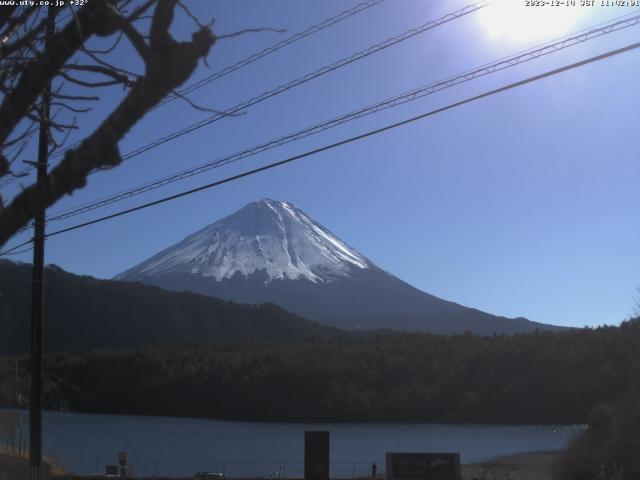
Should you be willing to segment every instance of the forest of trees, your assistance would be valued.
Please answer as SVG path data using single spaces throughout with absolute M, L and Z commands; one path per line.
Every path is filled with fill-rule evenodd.
M 191 416 L 225 419 L 280 421 L 407 421 L 547 424 L 552 423 L 585 423 L 594 404 L 614 401 L 640 393 L 640 320 L 635 319 L 619 326 L 558 332 L 539 332 L 510 336 L 480 337 L 469 334 L 446 336 L 423 334 L 373 334 L 362 338 L 251 343 L 234 346 L 183 344 L 166 347 L 150 347 L 133 351 L 97 350 L 85 353 L 51 354 L 44 359 L 48 378 L 57 379 L 71 409 L 90 412 Z M 4 357 L 2 371 L 10 375 L 14 359 Z M 26 358 L 20 358 L 23 365 L 26 371 Z

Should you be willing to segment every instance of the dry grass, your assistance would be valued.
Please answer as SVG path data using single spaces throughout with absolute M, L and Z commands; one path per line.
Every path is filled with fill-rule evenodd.
M 27 458 L 21 458 L 11 454 L 8 450 L 0 449 L 0 480 L 29 480 L 30 476 L 29 463 Z M 51 459 L 45 458 L 43 461 L 43 479 L 47 480 L 59 475 L 67 473 Z

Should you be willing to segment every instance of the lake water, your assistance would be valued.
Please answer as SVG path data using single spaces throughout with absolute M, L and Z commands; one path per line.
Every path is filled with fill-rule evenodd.
M 117 463 L 118 450 L 125 450 L 136 475 L 190 476 L 197 471 L 219 471 L 231 476 L 303 476 L 304 430 L 330 430 L 331 476 L 345 478 L 370 474 L 371 463 L 375 461 L 383 472 L 385 452 L 453 451 L 460 452 L 462 461 L 466 463 L 510 453 L 559 449 L 566 445 L 569 439 L 584 428 L 580 426 L 504 426 L 425 424 L 370 424 L 270 423 L 238 422 L 166 417 L 150 417 L 46 412 L 43 419 L 45 455 L 53 456 L 77 473 L 92 474 L 103 471 L 104 465 Z

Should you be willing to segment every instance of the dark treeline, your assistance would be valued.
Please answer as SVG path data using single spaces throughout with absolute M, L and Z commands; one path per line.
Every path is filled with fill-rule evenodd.
M 321 340 L 290 343 L 268 343 L 221 347 L 192 344 L 145 348 L 134 351 L 98 350 L 86 353 L 49 355 L 45 362 L 48 376 L 60 381 L 71 409 L 98 412 L 160 415 L 195 416 L 224 419 L 283 421 L 407 421 L 517 423 L 586 423 L 591 407 L 598 402 L 611 401 L 640 392 L 640 321 L 624 322 L 620 327 L 607 327 L 560 332 L 539 332 L 511 336 L 481 337 L 472 335 L 440 336 L 425 334 L 378 334 L 359 339 Z

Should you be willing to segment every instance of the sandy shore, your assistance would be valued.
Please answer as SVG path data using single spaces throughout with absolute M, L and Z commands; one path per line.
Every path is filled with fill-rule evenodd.
M 538 453 L 529 453 L 515 454 L 502 457 L 498 457 L 481 463 L 467 464 L 462 466 L 462 475 L 465 480 L 477 479 L 510 480 L 552 480 L 551 471 L 552 465 L 559 454 L 558 452 L 540 452 Z

